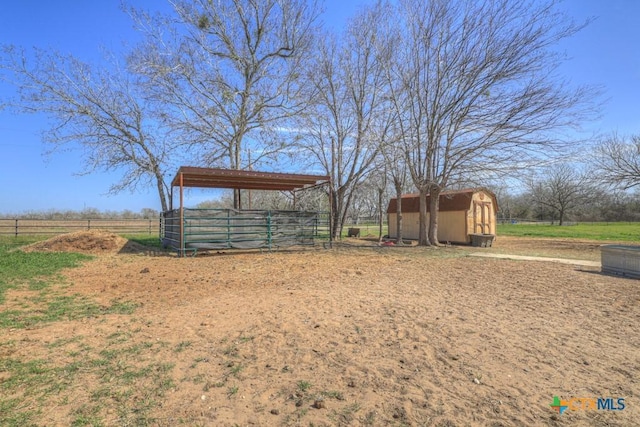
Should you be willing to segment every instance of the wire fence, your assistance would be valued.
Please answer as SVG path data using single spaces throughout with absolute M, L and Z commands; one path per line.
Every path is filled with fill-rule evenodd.
M 159 218 L 149 219 L 67 219 L 48 220 L 12 218 L 14 219 L 0 219 L 0 236 L 41 235 L 54 235 L 67 233 L 84 230 L 102 230 L 120 234 L 159 234 L 160 226 L 160 222 Z
M 497 218 L 497 223 L 503 225 L 508 224 L 535 225 L 557 225 L 559 222 L 559 220 L 542 220 L 530 219 L 508 218 Z M 576 221 L 570 221 L 564 220 L 562 225 L 575 225 L 579 223 Z
M 55 235 L 85 230 L 102 230 L 120 234 L 138 234 L 161 235 L 161 225 L 160 218 L 138 219 L 103 219 L 99 218 L 85 219 L 36 219 L 14 218 L 0 218 L 0 236 Z M 344 225 L 343 236 L 346 237 L 349 228 L 356 228 L 360 230 L 360 236 L 379 236 L 379 226 L 377 222 L 369 221 L 348 222 Z M 328 213 L 321 212 L 318 230 L 319 235 L 328 238 L 329 230 L 328 226 L 329 222 Z M 383 235 L 387 234 L 386 219 L 383 224 Z

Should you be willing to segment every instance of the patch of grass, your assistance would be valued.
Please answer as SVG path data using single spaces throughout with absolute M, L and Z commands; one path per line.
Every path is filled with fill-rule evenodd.
M 241 336 L 239 339 L 240 343 L 245 343 L 253 340 L 254 338 L 254 336 Z
M 6 290 L 28 284 L 32 291 L 47 288 L 51 277 L 63 269 L 78 266 L 81 262 L 93 258 L 87 255 L 72 253 L 42 253 L 36 252 L 28 253 L 13 249 L 19 246 L 18 241 L 10 241 L 3 237 L 0 241 L 0 304 L 4 302 Z M 20 239 L 20 243 L 24 244 L 25 240 Z
M 12 390 L 18 388 L 23 388 L 25 396 L 36 393 L 46 395 L 53 390 L 59 390 L 60 386 L 56 383 L 57 374 L 56 369 L 50 366 L 46 360 L 39 359 L 27 361 L 5 358 L 0 360 L 0 372 L 7 372 L 11 375 L 1 383 L 1 390 Z
M 312 384 L 311 383 L 307 381 L 301 380 L 302 381 L 298 381 L 297 386 L 300 391 L 304 393 L 305 392 L 309 390 L 312 386 Z
M 234 345 L 230 345 L 223 350 L 223 354 L 227 356 L 237 357 L 238 355 L 238 347 Z
M 31 426 L 42 422 L 42 413 L 49 407 L 71 405 L 67 423 L 76 426 L 106 426 L 107 408 L 118 408 L 117 425 L 153 425 L 157 422 L 150 417 L 151 411 L 168 390 L 176 387 L 169 373 L 175 366 L 171 363 L 157 363 L 153 356 L 158 349 L 167 347 L 167 343 L 132 340 L 142 329 L 133 327 L 107 335 L 97 349 L 87 345 L 84 336 L 72 334 L 43 344 L 30 361 L 28 356 L 12 357 L 16 341 L 0 341 L 0 347 L 7 349 L 0 361 L 0 426 Z M 61 269 L 75 266 L 92 258 L 86 255 L 63 253 L 28 253 L 12 250 L 21 245 L 39 240 L 34 238 L 10 240 L 0 237 L 0 328 L 27 328 L 38 324 L 75 320 L 112 314 L 131 315 L 139 305 L 129 301 L 115 300 L 106 305 L 98 304 L 89 297 L 81 295 L 65 295 L 59 290 L 60 285 L 66 285 L 58 274 Z M 27 291 L 25 296 L 15 301 L 10 309 L 2 306 L 6 290 L 13 288 Z M 97 384 L 87 391 L 88 402 L 76 402 L 74 396 L 76 384 Z
M 156 234 L 125 234 L 121 236 L 131 241 L 145 246 L 156 249 L 163 248 L 159 236 Z
M 51 283 L 47 281 L 43 280 L 30 280 L 28 285 L 28 289 L 32 291 L 36 291 L 45 289 L 50 287 Z
M 320 394 L 324 397 L 330 398 L 338 400 L 343 400 L 345 399 L 343 393 L 338 391 L 324 391 Z
M 227 389 L 227 397 L 230 398 L 238 393 L 239 389 L 238 386 L 232 386 Z
M 200 356 L 200 357 L 195 358 L 193 362 L 190 366 L 190 368 L 194 368 L 200 363 L 205 362 L 205 363 L 209 361 L 210 360 L 206 357 L 204 357 Z
M 64 320 L 73 320 L 107 314 L 132 314 L 137 305 L 130 302 L 124 302 L 114 301 L 111 306 L 107 307 L 100 306 L 92 302 L 88 298 L 76 295 L 70 296 L 54 296 L 49 298 L 44 307 L 25 308 L 24 310 L 9 310 L 0 312 L 0 328 L 14 328 L 19 329 L 33 326 L 40 323 L 49 323 Z
M 564 226 L 544 224 L 498 224 L 497 231 L 498 235 L 521 237 L 569 238 L 595 240 L 628 241 L 637 241 L 640 237 L 640 223 L 626 222 L 613 222 L 611 223 L 579 223 L 575 225 L 570 225 Z
M 230 374 L 236 377 L 244 368 L 241 364 L 237 364 L 233 366 L 232 366 L 230 370 Z
M 116 331 L 106 337 L 110 344 L 114 344 L 121 343 L 128 341 L 131 337 L 131 333 L 123 331 Z
M 28 235 L 10 236 L 4 235 L 0 237 L 0 250 L 4 249 L 9 250 L 17 248 L 33 243 L 44 240 L 50 237 L 46 235 Z
M 79 426 L 85 426 L 100 427 L 104 425 L 99 415 L 100 410 L 100 406 L 96 405 L 87 405 L 83 405 L 74 412 L 75 417 L 71 424 L 72 427 Z
M 29 421 L 37 415 L 36 411 L 22 410 L 21 405 L 23 405 L 23 401 L 19 398 L 5 399 L 0 397 L 0 425 L 8 427 L 21 427 L 29 425 L 34 425 Z
M 361 409 L 361 405 L 358 402 L 345 406 L 338 411 L 334 410 L 331 413 L 329 417 L 331 419 L 335 422 L 340 425 L 348 425 L 352 424 L 355 418 L 355 413 Z
M 38 414 L 29 409 L 36 407 L 45 407 L 52 404 L 52 398 L 58 402 L 73 402 L 74 384 L 81 382 L 87 377 L 100 380 L 97 387 L 88 391 L 89 400 L 69 413 L 71 425 L 83 425 L 99 426 L 106 425 L 104 419 L 106 408 L 117 406 L 120 420 L 117 425 L 147 425 L 155 423 L 148 415 L 164 394 L 175 385 L 169 374 L 174 367 L 174 363 L 156 363 L 144 355 L 154 353 L 156 349 L 146 343 L 133 345 L 111 344 L 97 354 L 90 347 L 83 344 L 81 338 L 58 340 L 49 345 L 42 346 L 50 353 L 42 358 L 33 360 L 24 360 L 17 358 L 4 358 L 0 360 L 0 373 L 4 374 L 0 389 L 0 426 L 35 425 Z M 55 356 L 61 353 L 76 354 L 62 365 Z M 64 352 L 69 346 L 75 348 L 79 345 L 88 350 L 82 353 Z
M 205 374 L 198 374 L 191 378 L 191 382 L 192 382 L 195 384 L 202 384 L 206 383 L 206 378 Z
M 190 347 L 192 343 L 189 341 L 183 341 L 179 343 L 178 343 L 174 349 L 174 353 L 175 351 L 176 353 L 184 351 L 186 348 Z

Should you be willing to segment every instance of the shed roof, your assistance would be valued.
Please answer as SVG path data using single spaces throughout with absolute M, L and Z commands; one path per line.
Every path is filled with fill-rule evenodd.
M 182 181 L 182 187 L 217 188 L 259 190 L 293 190 L 325 183 L 330 181 L 329 176 L 317 175 L 248 171 L 228 169 L 181 166 L 172 182 L 172 186 L 180 186 Z
M 496 210 L 498 209 L 496 198 L 493 192 L 486 189 L 466 189 L 462 190 L 455 190 L 443 191 L 440 196 L 439 203 L 439 211 L 460 211 L 470 209 L 473 196 L 475 193 L 482 192 L 486 193 L 491 199 Z M 419 212 L 419 194 L 408 194 L 402 196 L 402 212 Z M 397 198 L 392 198 L 389 203 L 387 213 L 397 213 Z M 430 196 L 427 194 L 427 212 L 429 212 Z

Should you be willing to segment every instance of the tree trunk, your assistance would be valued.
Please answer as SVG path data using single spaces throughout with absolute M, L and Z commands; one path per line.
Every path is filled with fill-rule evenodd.
M 382 235 L 383 225 L 383 201 L 384 189 L 380 188 L 378 188 L 378 214 L 379 236 L 379 243 L 380 241 L 381 243 L 383 234 Z
M 162 212 L 168 211 L 167 196 L 165 192 L 164 181 L 162 176 L 159 172 L 155 174 L 157 188 L 159 197 L 161 202 Z
M 430 212 L 429 229 L 428 233 L 430 241 L 432 245 L 439 246 L 438 231 L 439 205 L 439 199 L 441 190 L 435 186 L 430 189 L 430 204 L 429 208 Z
M 402 207 L 402 186 L 400 182 L 396 180 L 395 185 L 397 204 L 396 227 L 397 234 L 397 238 L 396 242 L 399 246 L 403 244 L 403 232 L 402 228 L 403 224 Z
M 332 202 L 331 222 L 332 226 L 331 233 L 331 240 L 335 240 L 337 237 L 341 238 L 341 232 L 342 230 L 340 218 L 341 216 L 342 204 L 339 205 L 338 202 L 341 198 L 337 191 L 331 189 L 330 191 Z
M 431 243 L 427 234 L 427 205 L 426 198 L 428 193 L 426 188 L 420 188 L 419 204 L 420 206 L 419 232 L 418 246 L 430 246 Z

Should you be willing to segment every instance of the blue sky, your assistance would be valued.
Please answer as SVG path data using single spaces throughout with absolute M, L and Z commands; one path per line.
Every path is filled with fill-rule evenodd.
M 112 175 L 100 173 L 84 176 L 74 175 L 82 170 L 79 152 L 73 150 L 47 157 L 43 155 L 46 148 L 41 140 L 41 131 L 47 129 L 47 123 L 40 117 L 31 115 L 19 116 L 5 110 L 0 112 L 0 148 L 4 154 L 0 171 L 0 212 L 17 214 L 28 211 L 65 210 L 81 210 L 88 207 L 116 211 L 127 209 L 137 211 L 145 207 L 159 209 L 157 195 L 152 191 L 124 192 L 116 196 L 106 195 L 110 185 L 116 180 Z M 599 120 L 583 125 L 588 131 L 606 133 L 617 131 L 623 134 L 640 132 L 640 118 L 638 105 L 640 94 L 640 2 L 635 0 L 566 0 L 562 7 L 578 21 L 591 17 L 596 18 L 587 28 L 560 46 L 570 58 L 560 71 L 574 84 L 598 84 L 604 86 L 606 102 Z M 84 0 L 21 0 L 4 2 L 0 8 L 0 44 L 13 44 L 27 48 L 35 47 L 56 49 L 88 61 L 99 60 L 101 47 L 116 51 L 126 44 L 135 42 L 137 36 L 127 15 L 121 11 L 119 0 L 88 1 Z M 339 28 L 363 1 L 327 0 L 325 4 L 326 13 L 323 20 Z M 129 0 L 128 4 L 145 8 L 168 8 L 161 0 Z M 0 81 L 0 98 L 11 93 L 13 88 Z

